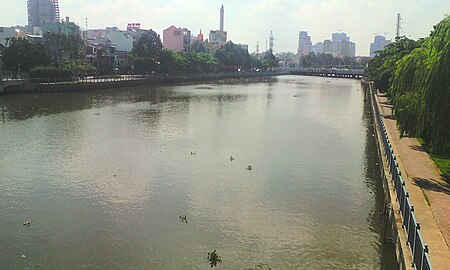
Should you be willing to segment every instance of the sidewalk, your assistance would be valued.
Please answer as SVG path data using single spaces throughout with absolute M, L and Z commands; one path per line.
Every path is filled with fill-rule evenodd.
M 392 106 L 388 104 L 386 97 L 381 94 L 377 94 L 378 101 L 382 109 L 383 119 L 395 154 L 406 183 L 406 188 L 410 195 L 410 200 L 415 209 L 415 214 L 421 225 L 421 231 L 425 242 L 429 247 L 429 254 L 433 266 L 435 270 L 443 270 L 450 269 L 450 185 L 443 180 L 439 172 L 427 153 L 423 149 L 415 138 L 409 138 L 405 137 L 400 139 L 395 120 L 392 116 Z

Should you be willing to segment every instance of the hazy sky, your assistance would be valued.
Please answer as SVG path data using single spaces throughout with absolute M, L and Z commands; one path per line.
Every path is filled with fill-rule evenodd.
M 433 26 L 450 13 L 450 5 L 449 0 L 308 0 L 147 0 L 59 0 L 62 19 L 67 16 L 84 28 L 86 16 L 89 28 L 104 28 L 108 26 L 116 26 L 124 30 L 128 22 L 140 22 L 142 28 L 150 28 L 162 35 L 162 30 L 172 25 L 190 28 L 196 35 L 200 29 L 205 33 L 219 28 L 219 11 L 222 3 L 225 8 L 225 29 L 228 33 L 228 38 L 236 43 L 248 44 L 250 53 L 255 51 L 257 40 L 260 45 L 260 50 L 264 50 L 271 30 L 273 31 L 275 39 L 275 51 L 291 51 L 296 52 L 298 44 L 298 32 L 305 29 L 311 37 L 313 44 L 331 37 L 331 32 L 345 31 L 357 45 L 357 55 L 368 55 L 370 42 L 372 43 L 374 34 L 386 34 L 389 39 L 395 35 L 397 11 L 403 15 L 403 34 L 415 38 L 424 37 L 429 34 Z M 25 25 L 27 21 L 26 0 L 0 0 L 0 26 Z

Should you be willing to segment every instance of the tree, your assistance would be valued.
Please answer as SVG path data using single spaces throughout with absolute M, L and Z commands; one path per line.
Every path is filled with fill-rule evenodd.
M 3 56 L 3 61 L 6 67 L 11 70 L 17 70 L 20 66 L 20 70 L 24 71 L 28 71 L 32 68 L 39 65 L 46 65 L 50 63 L 49 58 L 43 45 L 36 43 L 31 42 L 24 38 L 11 38 L 9 45 L 4 51 Z
M 80 53 L 82 42 L 81 37 L 78 35 L 71 36 L 67 36 L 61 33 L 47 32 L 49 33 L 44 34 L 43 38 L 44 44 L 49 55 L 53 62 L 58 63 L 63 59 L 70 59 L 75 60 L 80 58 Z
M 449 66 L 450 60 L 450 16 L 447 17 L 434 27 L 434 31 L 427 38 L 416 41 L 405 38 L 398 39 L 393 43 L 387 46 L 370 61 L 367 76 L 375 82 L 375 86 L 385 91 L 393 105 L 393 112 L 396 117 L 401 136 L 405 134 L 420 137 L 429 145 L 432 153 L 439 154 L 450 154 L 450 130 L 448 126 L 450 122 L 450 70 Z
M 395 71 L 397 67 L 397 62 L 409 53 L 420 46 L 420 43 L 411 39 L 403 37 L 388 45 L 382 50 L 377 52 L 375 57 L 369 61 L 368 65 L 367 76 L 375 82 L 375 87 L 383 91 L 387 91 L 389 87 L 389 82 L 393 76 Z
M 235 44 L 230 40 L 226 45 L 215 52 L 215 56 L 219 63 L 220 68 L 225 71 L 235 71 L 238 69 L 246 69 L 251 68 L 252 61 L 248 51 L 244 49 L 240 46 Z
M 132 54 L 137 57 L 148 57 L 152 58 L 157 59 L 161 52 L 163 48 L 163 46 L 160 37 L 157 33 L 150 29 L 142 34 L 142 35 L 134 45 L 132 50 Z
M 206 47 L 204 43 L 199 41 L 200 40 L 197 40 L 193 42 L 191 46 L 191 51 L 200 53 L 208 51 L 206 49 Z
M 271 50 L 270 50 L 266 52 L 262 60 L 263 66 L 267 68 L 273 68 L 278 66 L 278 61 L 277 57 L 274 56 Z
M 160 37 L 157 33 L 152 30 L 150 30 L 143 33 L 143 34 L 134 45 L 131 53 L 133 57 L 131 59 L 134 63 L 136 73 L 141 74 L 146 74 L 158 71 L 160 63 L 160 58 L 162 54 L 163 50 L 163 46 Z

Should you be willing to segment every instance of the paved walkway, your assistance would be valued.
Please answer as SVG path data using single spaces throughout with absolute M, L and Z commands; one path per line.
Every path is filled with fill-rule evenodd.
M 410 200 L 415 209 L 416 218 L 421 224 L 421 231 L 425 242 L 429 247 L 429 253 L 434 270 L 450 270 L 450 186 L 441 176 L 435 165 L 416 139 L 405 137 L 400 139 L 395 120 L 392 116 L 392 107 L 385 96 L 378 94 L 377 96 L 384 118 L 383 120 L 387 129 L 392 146 L 397 157 L 402 174 L 406 184 L 406 188 L 410 195 Z

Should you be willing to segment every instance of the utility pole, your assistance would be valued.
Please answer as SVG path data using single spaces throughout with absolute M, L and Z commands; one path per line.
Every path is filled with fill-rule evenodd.
M 400 38 L 402 28 L 401 27 L 401 21 L 402 23 L 401 15 L 399 12 L 397 15 L 397 20 L 396 35 L 396 39 Z
M 256 54 L 258 57 L 259 53 L 259 41 L 257 41 L 256 50 Z

